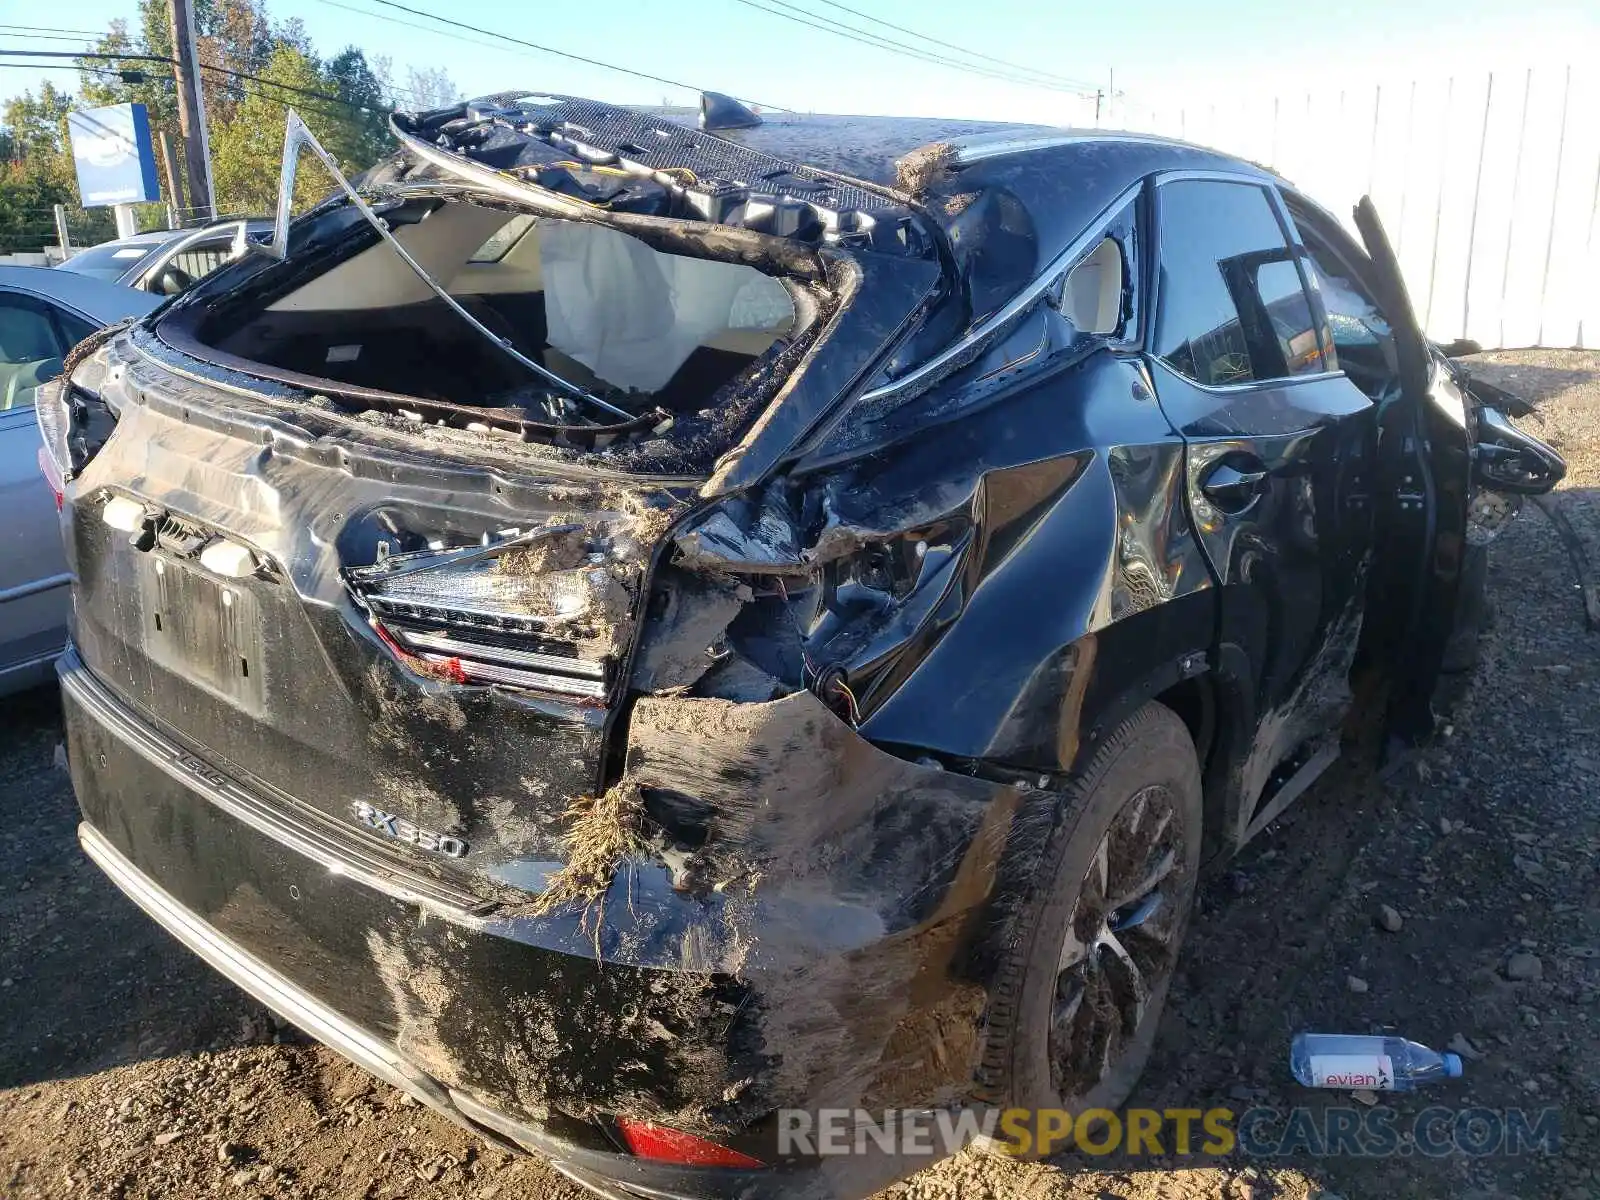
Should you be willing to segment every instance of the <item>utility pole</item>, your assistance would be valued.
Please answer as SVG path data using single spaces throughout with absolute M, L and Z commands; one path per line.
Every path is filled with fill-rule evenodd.
M 174 49 L 174 75 L 176 83 L 180 131 L 184 141 L 188 194 L 192 209 L 201 219 L 215 216 L 208 140 L 191 0 L 170 0 L 172 41 Z
M 175 229 L 181 227 L 181 211 L 184 206 L 184 195 L 182 181 L 177 168 L 177 157 L 170 131 L 163 128 L 159 134 L 159 144 L 169 197 L 169 228 Z
M 53 212 L 57 233 L 58 241 L 61 248 L 64 260 L 71 256 L 71 247 L 65 206 L 58 203 L 53 206 Z

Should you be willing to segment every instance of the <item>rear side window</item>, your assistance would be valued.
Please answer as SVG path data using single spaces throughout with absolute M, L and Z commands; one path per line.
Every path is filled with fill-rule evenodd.
M 51 306 L 41 300 L 13 293 L 0 292 L 0 411 L 32 407 L 37 386 L 59 374 L 67 347 Z
M 1318 373 L 1325 369 L 1318 332 L 1296 262 L 1264 190 L 1252 184 L 1183 179 L 1163 185 L 1158 192 L 1160 277 L 1155 353 L 1176 371 L 1204 385 L 1216 386 Z

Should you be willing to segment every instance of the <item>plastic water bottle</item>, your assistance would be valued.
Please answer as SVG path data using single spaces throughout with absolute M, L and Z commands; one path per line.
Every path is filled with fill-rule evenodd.
M 1421 1085 L 1462 1075 L 1461 1057 L 1451 1052 L 1438 1053 L 1423 1045 L 1396 1037 L 1310 1033 L 1299 1033 L 1292 1040 L 1290 1058 L 1291 1069 L 1298 1082 L 1306 1087 L 1380 1091 L 1409 1091 Z

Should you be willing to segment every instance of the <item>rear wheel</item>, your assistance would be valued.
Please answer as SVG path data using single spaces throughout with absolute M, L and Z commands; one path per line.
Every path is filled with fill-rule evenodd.
M 992 989 L 983 1082 L 990 1098 L 1004 1107 L 1085 1109 L 1117 1106 L 1127 1098 L 1148 1058 L 1193 903 L 1201 846 L 1201 786 L 1198 760 L 1186 727 L 1173 711 L 1151 702 L 1112 733 L 1062 799 L 1063 811 L 1044 851 L 1014 949 Z

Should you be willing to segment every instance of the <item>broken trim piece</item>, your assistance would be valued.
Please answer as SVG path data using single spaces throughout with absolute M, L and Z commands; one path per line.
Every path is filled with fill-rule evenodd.
M 321 145 L 294 110 L 290 109 L 287 117 L 273 238 L 266 252 L 282 261 L 286 256 L 293 189 L 301 148 L 309 149 L 316 155 L 357 210 L 402 260 L 435 295 L 485 338 L 514 360 L 565 393 L 626 421 L 635 420 L 634 415 L 597 397 L 518 351 L 509 341 L 498 336 L 473 316 L 411 256 L 382 219 L 377 216 L 348 181 L 334 159 Z

